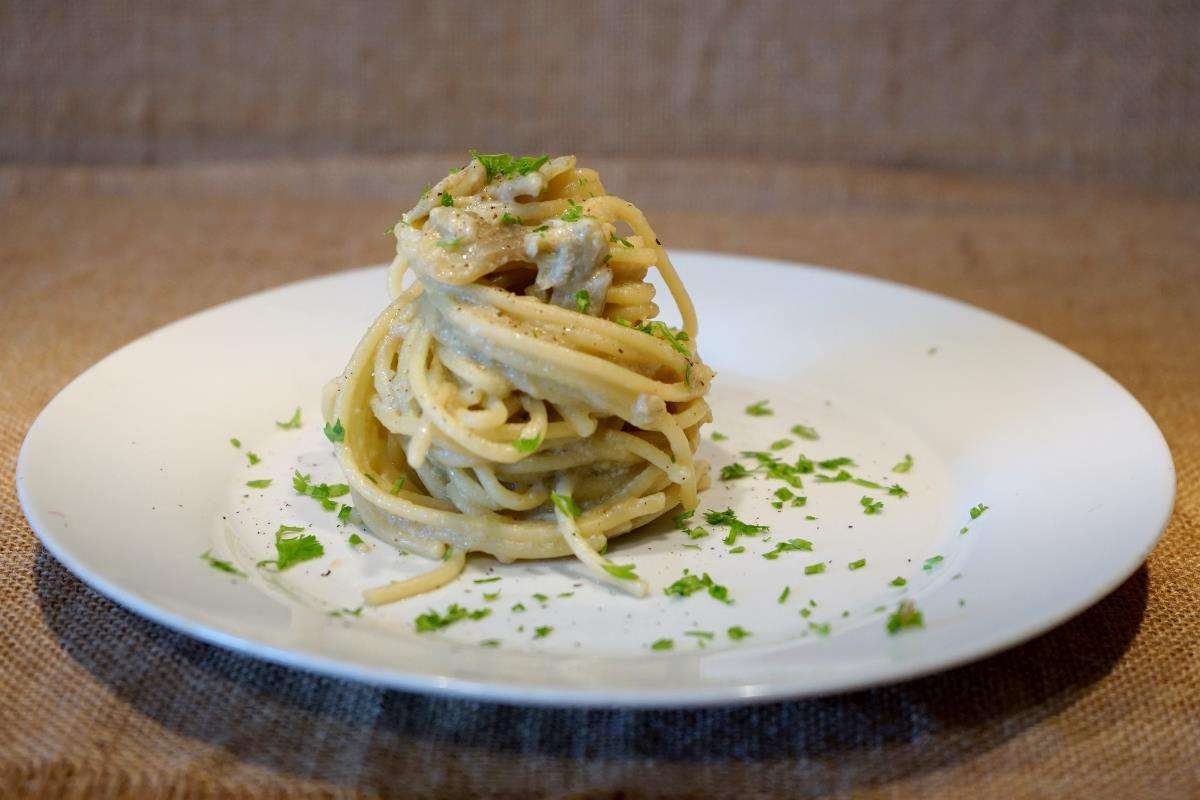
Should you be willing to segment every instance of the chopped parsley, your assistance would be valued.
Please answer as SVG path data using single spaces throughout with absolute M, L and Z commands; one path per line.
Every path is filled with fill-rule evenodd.
M 907 628 L 924 628 L 923 615 L 911 601 L 906 600 L 899 603 L 896 610 L 888 618 L 886 625 L 888 633 L 893 635 Z
M 569 208 L 560 215 L 560 219 L 566 222 L 574 222 L 579 221 L 583 214 L 581 206 L 568 198 Z
M 637 580 L 638 576 L 635 572 L 635 564 L 618 565 L 610 562 L 607 562 L 602 565 L 606 572 L 616 578 L 623 580 Z
M 785 449 L 793 444 L 793 440 L 787 439 L 780 439 L 770 444 L 769 449 L 775 451 Z
M 352 533 L 348 538 L 348 542 L 351 546 L 356 547 L 364 544 L 364 540 L 360 535 L 356 533 Z
M 900 576 L 898 576 L 889 582 L 889 585 L 897 588 L 907 586 L 907 580 Z
M 634 246 L 629 240 L 623 237 L 618 237 L 615 233 L 610 235 L 609 241 L 612 243 L 618 243 L 622 244 L 625 248 L 633 248 Z
M 338 505 L 333 499 L 349 493 L 349 487 L 345 484 L 311 484 L 311 476 L 299 473 L 297 469 L 293 475 L 293 487 L 298 494 L 309 496 L 320 503 L 325 510 L 334 511 Z
M 198 556 L 203 560 L 211 567 L 219 571 L 243 577 L 245 577 L 245 573 L 238 569 L 230 562 L 212 556 L 211 549 Z
M 720 480 L 725 481 L 735 480 L 751 476 L 753 473 L 740 463 L 736 462 L 723 466 L 720 471 Z
M 494 576 L 490 577 L 472 580 L 474 584 L 486 584 L 496 582 L 501 580 L 501 576 Z
M 534 599 L 543 604 L 547 602 L 549 598 L 547 595 L 540 593 L 534 593 L 532 596 Z
M 351 506 L 343 504 L 337 513 L 337 517 L 340 522 L 344 522 L 348 520 L 351 512 L 353 510 Z M 358 535 L 356 534 L 352 534 L 352 539 Z
M 657 651 L 663 651 L 672 649 L 674 645 L 673 640 L 668 638 L 660 638 L 650 645 L 650 649 Z
M 345 608 L 329 611 L 328 615 L 335 618 L 347 616 L 360 617 L 364 608 L 362 605 L 361 605 L 353 609 Z
M 724 434 L 716 431 L 713 431 L 710 438 L 714 441 L 724 441 L 729 438 Z
M 576 309 L 581 313 L 587 313 L 591 304 L 591 300 L 590 293 L 585 290 L 578 290 L 573 296 Z
M 270 486 L 272 482 L 272 479 L 257 479 L 255 480 L 247 481 L 246 486 L 253 488 L 266 488 Z
M 523 603 L 519 602 L 511 606 L 511 611 L 516 612 L 522 612 L 526 611 L 526 607 Z
M 778 558 L 781 553 L 792 551 L 812 551 L 812 542 L 799 538 L 794 538 L 783 542 L 776 543 L 773 550 L 763 554 L 763 558 L 770 560 L 774 560 Z
M 532 232 L 537 233 L 541 233 L 549 230 L 549 225 L 540 225 L 542 226 L 535 227 Z
M 759 417 L 764 416 L 771 416 L 775 413 L 768 406 L 769 400 L 760 400 L 746 407 L 745 412 L 747 415 Z
M 821 623 L 809 622 L 808 627 L 811 630 L 821 636 L 828 636 L 831 630 L 831 623 Z
M 797 424 L 790 429 L 789 431 L 800 438 L 811 441 L 815 441 L 819 439 L 819 435 L 815 429 L 811 427 L 799 424 Z
M 693 637 L 698 639 L 711 640 L 714 638 L 715 634 L 710 631 L 695 630 L 685 631 L 684 635 Z
M 686 511 L 682 511 L 671 518 L 673 522 L 679 530 L 686 532 L 688 529 L 687 524 L 693 517 L 695 513 L 695 508 Z
M 837 470 L 844 466 L 857 466 L 853 459 L 846 457 L 838 457 L 817 462 L 817 466 L 824 470 L 830 471 Z
M 284 422 L 275 421 L 275 425 L 281 429 L 297 429 L 301 427 L 301 408 L 297 407 L 289 421 Z
M 551 626 L 540 626 L 535 629 L 534 638 L 541 639 L 539 638 L 544 638 L 553 632 L 554 628 Z
M 570 518 L 575 519 L 581 515 L 582 511 L 574 501 L 570 495 L 562 495 L 552 491 L 551 498 L 553 503 L 561 513 Z
M 848 472 L 844 470 L 840 470 L 836 475 L 832 476 L 821 474 L 816 475 L 815 478 L 818 483 L 847 482 L 852 480 L 853 476 Z
M 345 431 L 339 417 L 332 426 L 327 423 L 324 426 L 324 434 L 330 442 L 336 443 L 343 442 Z
M 888 488 L 888 494 L 902 498 L 908 496 L 909 493 L 903 487 L 898 484 L 895 484 Z
M 283 571 L 297 564 L 321 557 L 325 550 L 315 535 L 311 534 L 298 535 L 306 530 L 302 527 L 281 525 L 275 535 L 275 544 L 277 555 L 275 559 L 265 559 L 258 562 L 256 566 L 261 567 L 274 564 L 275 571 Z
M 979 518 L 983 513 L 987 511 L 989 507 L 981 503 L 970 508 L 970 516 L 972 520 Z
M 407 477 L 401 474 L 395 481 L 391 489 L 391 493 L 394 495 L 398 494 L 403 488 L 406 483 Z
M 454 198 L 447 192 L 443 191 L 439 196 L 439 204 L 444 207 L 454 207 Z
M 445 249 L 455 249 L 461 242 L 461 238 L 453 238 L 453 239 L 437 241 L 436 246 Z
M 733 545 L 739 535 L 755 535 L 769 530 L 769 526 L 749 524 L 738 519 L 730 507 L 723 511 L 706 511 L 705 520 L 709 525 L 725 526 L 729 528 L 729 533 L 723 540 L 725 544 Z
M 549 159 L 547 155 L 514 157 L 508 153 L 490 154 L 483 154 L 471 149 L 471 157 L 479 161 L 484 168 L 489 182 L 498 177 L 510 177 L 528 174 L 541 168 Z
M 516 440 L 513 444 L 514 448 L 523 453 L 531 453 L 535 451 L 541 443 L 543 437 L 540 435 L 530 438 L 521 438 Z
M 488 647 L 492 648 L 499 647 L 502 642 L 498 639 L 495 638 L 483 640 L 479 643 L 481 647 Z
M 246 454 L 248 462 L 250 466 L 254 466 L 261 462 L 261 458 L 257 454 L 249 450 Z
M 942 555 L 938 554 L 924 560 L 923 569 L 926 571 L 931 571 L 938 564 L 945 560 Z
M 860 500 L 860 504 L 863 508 L 863 513 L 867 515 L 876 515 L 882 513 L 883 502 L 873 500 L 868 496 L 864 495 Z
M 729 554 L 739 554 L 745 552 L 745 547 L 741 545 L 734 547 L 729 550 Z
M 521 219 L 505 211 L 500 218 L 501 224 L 523 224 Z
M 701 590 L 707 590 L 710 597 L 727 604 L 731 604 L 732 600 L 728 596 L 728 591 L 726 587 L 715 583 L 708 574 L 704 573 L 699 577 L 685 570 L 685 575 L 665 589 L 664 593 L 669 596 L 673 595 L 683 597 L 687 597 Z
M 848 567 L 851 571 L 857 570 L 862 568 L 866 566 L 867 562 L 866 558 L 864 558 L 849 562 Z
M 852 482 L 865 488 L 876 489 L 883 489 L 885 487 L 875 482 L 865 479 L 855 477 L 857 478 L 852 478 Z
M 913 457 L 909 454 L 906 453 L 903 460 L 893 466 L 892 471 L 896 473 L 908 473 L 911 469 L 914 463 Z
M 491 608 L 482 608 L 470 611 L 455 602 L 449 606 L 444 614 L 440 614 L 436 611 L 431 609 L 425 613 L 418 616 L 415 620 L 415 630 L 420 633 L 438 630 L 464 619 L 479 620 L 491 614 Z
M 637 330 L 665 341 L 677 352 L 686 357 L 690 357 L 691 353 L 683 343 L 689 339 L 685 331 L 674 331 L 664 323 L 656 320 L 636 326 Z
M 820 574 L 826 572 L 826 564 L 822 562 L 818 562 L 804 567 L 804 573 L 806 576 Z
M 748 636 L 752 635 L 751 633 L 740 626 L 732 626 L 728 628 L 727 633 L 728 637 L 732 640 L 741 640 Z
M 489 593 L 483 593 L 484 600 L 488 602 L 492 602 L 499 598 L 501 594 L 501 590 L 497 590 L 497 591 Z
M 235 437 L 229 439 L 230 444 L 235 448 L 241 448 L 241 443 L 239 439 Z
M 790 594 L 790 586 L 785 586 L 783 590 L 776 601 L 780 604 L 785 603 L 788 598 Z

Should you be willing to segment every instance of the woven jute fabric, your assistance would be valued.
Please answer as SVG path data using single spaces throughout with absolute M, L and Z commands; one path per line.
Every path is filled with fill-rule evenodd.
M 565 6 L 545 0 L 356 0 L 331 5 L 321 0 L 92 0 L 86 3 L 0 2 L 0 159 L 143 163 L 250 156 L 407 154 L 448 148 L 607 153 L 622 156 L 761 156 L 1020 173 L 1046 172 L 1132 181 L 1200 194 L 1200 64 L 1200 5 L 1176 0 L 845 0 L 803 3 L 792 0 L 597 0 Z
M 121 344 L 191 311 L 282 282 L 387 259 L 388 241 L 378 234 L 430 176 L 445 170 L 451 160 L 428 156 L 406 160 L 192 166 L 169 169 L 0 168 L 0 795 L 7 797 L 565 797 L 1194 798 L 1200 795 L 1200 243 L 1200 202 L 1137 193 L 920 173 L 727 161 L 595 161 L 613 189 L 646 207 L 667 245 L 765 255 L 825 264 L 913 284 L 985 307 L 1046 333 L 1097 363 L 1133 392 L 1163 428 L 1179 470 L 1179 497 L 1168 530 L 1144 567 L 1097 605 L 1037 640 L 978 663 L 918 681 L 840 696 L 754 707 L 680 711 L 539 710 L 405 694 L 284 669 L 190 640 L 125 611 L 87 589 L 40 547 L 16 503 L 12 475 L 21 438 L 42 406 L 79 372 Z M 1029 453 L 1031 468 L 1053 469 Z

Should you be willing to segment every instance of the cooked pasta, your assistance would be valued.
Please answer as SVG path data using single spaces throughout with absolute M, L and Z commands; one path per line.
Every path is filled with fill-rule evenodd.
M 714 374 L 696 356 L 696 319 L 692 304 L 669 258 L 642 213 L 633 204 L 606 193 L 595 171 L 577 167 L 574 156 L 527 158 L 473 154 L 469 163 L 432 186 L 393 229 L 398 248 L 387 278 L 392 301 L 366 332 L 343 374 L 326 387 L 324 416 L 345 431 L 335 447 L 360 517 L 377 538 L 440 563 L 424 574 L 365 592 L 366 603 L 381 604 L 437 588 L 458 576 L 470 551 L 487 553 L 504 562 L 575 555 L 598 580 L 637 596 L 648 588 L 629 565 L 615 565 L 604 556 L 608 541 L 676 508 L 692 509 L 707 480 L 707 465 L 694 459 L 700 426 L 711 418 L 704 398 Z M 678 331 L 656 320 L 655 288 L 645 279 L 651 267 L 658 269 L 683 319 Z

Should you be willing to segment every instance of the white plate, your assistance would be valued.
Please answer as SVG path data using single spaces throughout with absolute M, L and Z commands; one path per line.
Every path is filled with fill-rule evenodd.
M 294 467 L 330 483 L 341 481 L 319 422 L 319 389 L 343 367 L 360 335 L 385 302 L 383 269 L 369 268 L 290 285 L 202 312 L 134 342 L 85 372 L 48 405 L 28 433 L 16 471 L 20 500 L 33 527 L 50 552 L 93 588 L 144 616 L 207 641 L 289 665 L 400 688 L 526 703 L 676 705 L 766 700 L 825 693 L 909 678 L 987 655 L 1043 632 L 1104 596 L 1141 564 L 1168 520 L 1174 493 L 1174 469 L 1160 431 L 1132 397 L 1093 365 L 1038 334 L 977 309 L 910 288 L 827 270 L 726 255 L 678 253 L 678 266 L 699 307 L 701 354 L 719 372 L 711 397 L 716 423 L 705 429 L 702 453 L 720 468 L 744 449 L 764 449 L 798 423 L 814 426 L 822 438 L 782 450 L 784 456 L 853 457 L 857 476 L 905 486 L 906 499 L 848 484 L 805 484 L 808 507 L 777 511 L 768 505 L 779 483 L 756 478 L 720 483 L 702 496 L 701 509 L 734 507 L 741 518 L 771 524 L 771 542 L 743 538 L 746 552 L 730 555 L 718 532 L 694 542 L 667 523 L 614 541 L 610 551 L 619 562 L 634 562 L 657 591 L 642 601 L 591 584 L 571 560 L 505 565 L 474 556 L 463 579 L 440 591 L 355 617 L 330 617 L 328 611 L 358 606 L 362 588 L 426 567 L 378 543 L 365 555 L 351 549 L 334 516 L 290 488 Z M 274 576 L 255 569 L 283 523 L 305 525 L 323 541 L 327 556 Z M 453 603 L 494 609 L 490 616 L 421 635 L 413 630 L 417 614 Z M 683 599 L 661 592 L 686 569 L 709 572 L 736 600 L 727 606 L 699 593 Z M 925 628 L 888 635 L 884 621 L 901 598 L 913 599 L 924 614 Z M 210 548 L 251 574 L 244 581 L 216 571 L 197 557 Z M 796 537 L 812 541 L 814 550 L 763 559 L 774 542 Z M 883 514 L 865 515 L 858 500 L 866 493 L 884 500 Z M 747 416 L 745 405 L 769 397 L 775 416 Z M 301 430 L 276 428 L 298 404 L 304 410 Z M 276 481 L 266 492 L 247 489 L 244 481 L 267 476 Z M 890 472 L 906 452 L 916 459 L 911 473 Z M 725 632 L 737 624 L 753 635 L 735 642 Z M 687 630 L 715 632 L 704 648 Z M 675 641 L 670 652 L 649 649 L 661 637 Z M 990 509 L 973 522 L 967 511 L 980 502 Z M 825 562 L 824 574 L 804 575 L 804 566 Z M 847 563 L 865 556 L 868 566 L 851 572 Z M 936 554 L 945 560 L 926 571 L 923 561 Z M 264 459 L 250 468 L 247 449 Z M 712 442 L 714 428 L 730 439 Z

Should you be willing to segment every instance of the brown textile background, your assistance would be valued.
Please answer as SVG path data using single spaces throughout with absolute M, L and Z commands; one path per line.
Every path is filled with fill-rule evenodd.
M 978 304 L 1044 331 L 1107 369 L 1142 401 L 1164 430 L 1179 469 L 1179 500 L 1165 536 L 1144 567 L 1096 607 L 1033 642 L 977 664 L 907 684 L 836 697 L 752 708 L 654 712 L 536 710 L 423 697 L 313 676 L 255 661 L 184 638 L 122 610 L 83 587 L 36 543 L 16 503 L 12 478 L 19 443 L 38 410 L 72 377 L 114 348 L 186 313 L 281 282 L 386 259 L 384 229 L 428 175 L 442 173 L 451 159 L 420 159 L 137 169 L 0 167 L 0 728 L 0 796 L 170 798 L 256 797 L 598 797 L 1141 798 L 1188 799 L 1200 796 L 1200 491 L 1200 271 L 1200 201 L 916 173 L 836 168 L 772 169 L 758 162 L 596 162 L 611 187 L 646 207 L 667 244 L 808 260 L 907 282 Z M 731 215 L 705 216 L 715 203 L 741 210 Z
M 1154 185 L 1195 194 L 1200 184 L 1200 5 L 1172 0 L 843 0 L 839 2 L 517 2 L 486 0 L 450 3 L 394 2 L 104 0 L 84 3 L 0 2 L 0 160 L 158 163 L 218 157 L 402 154 L 469 148 L 625 156 L 769 156 L 810 163 L 830 161 L 1030 174 L 1049 173 Z

